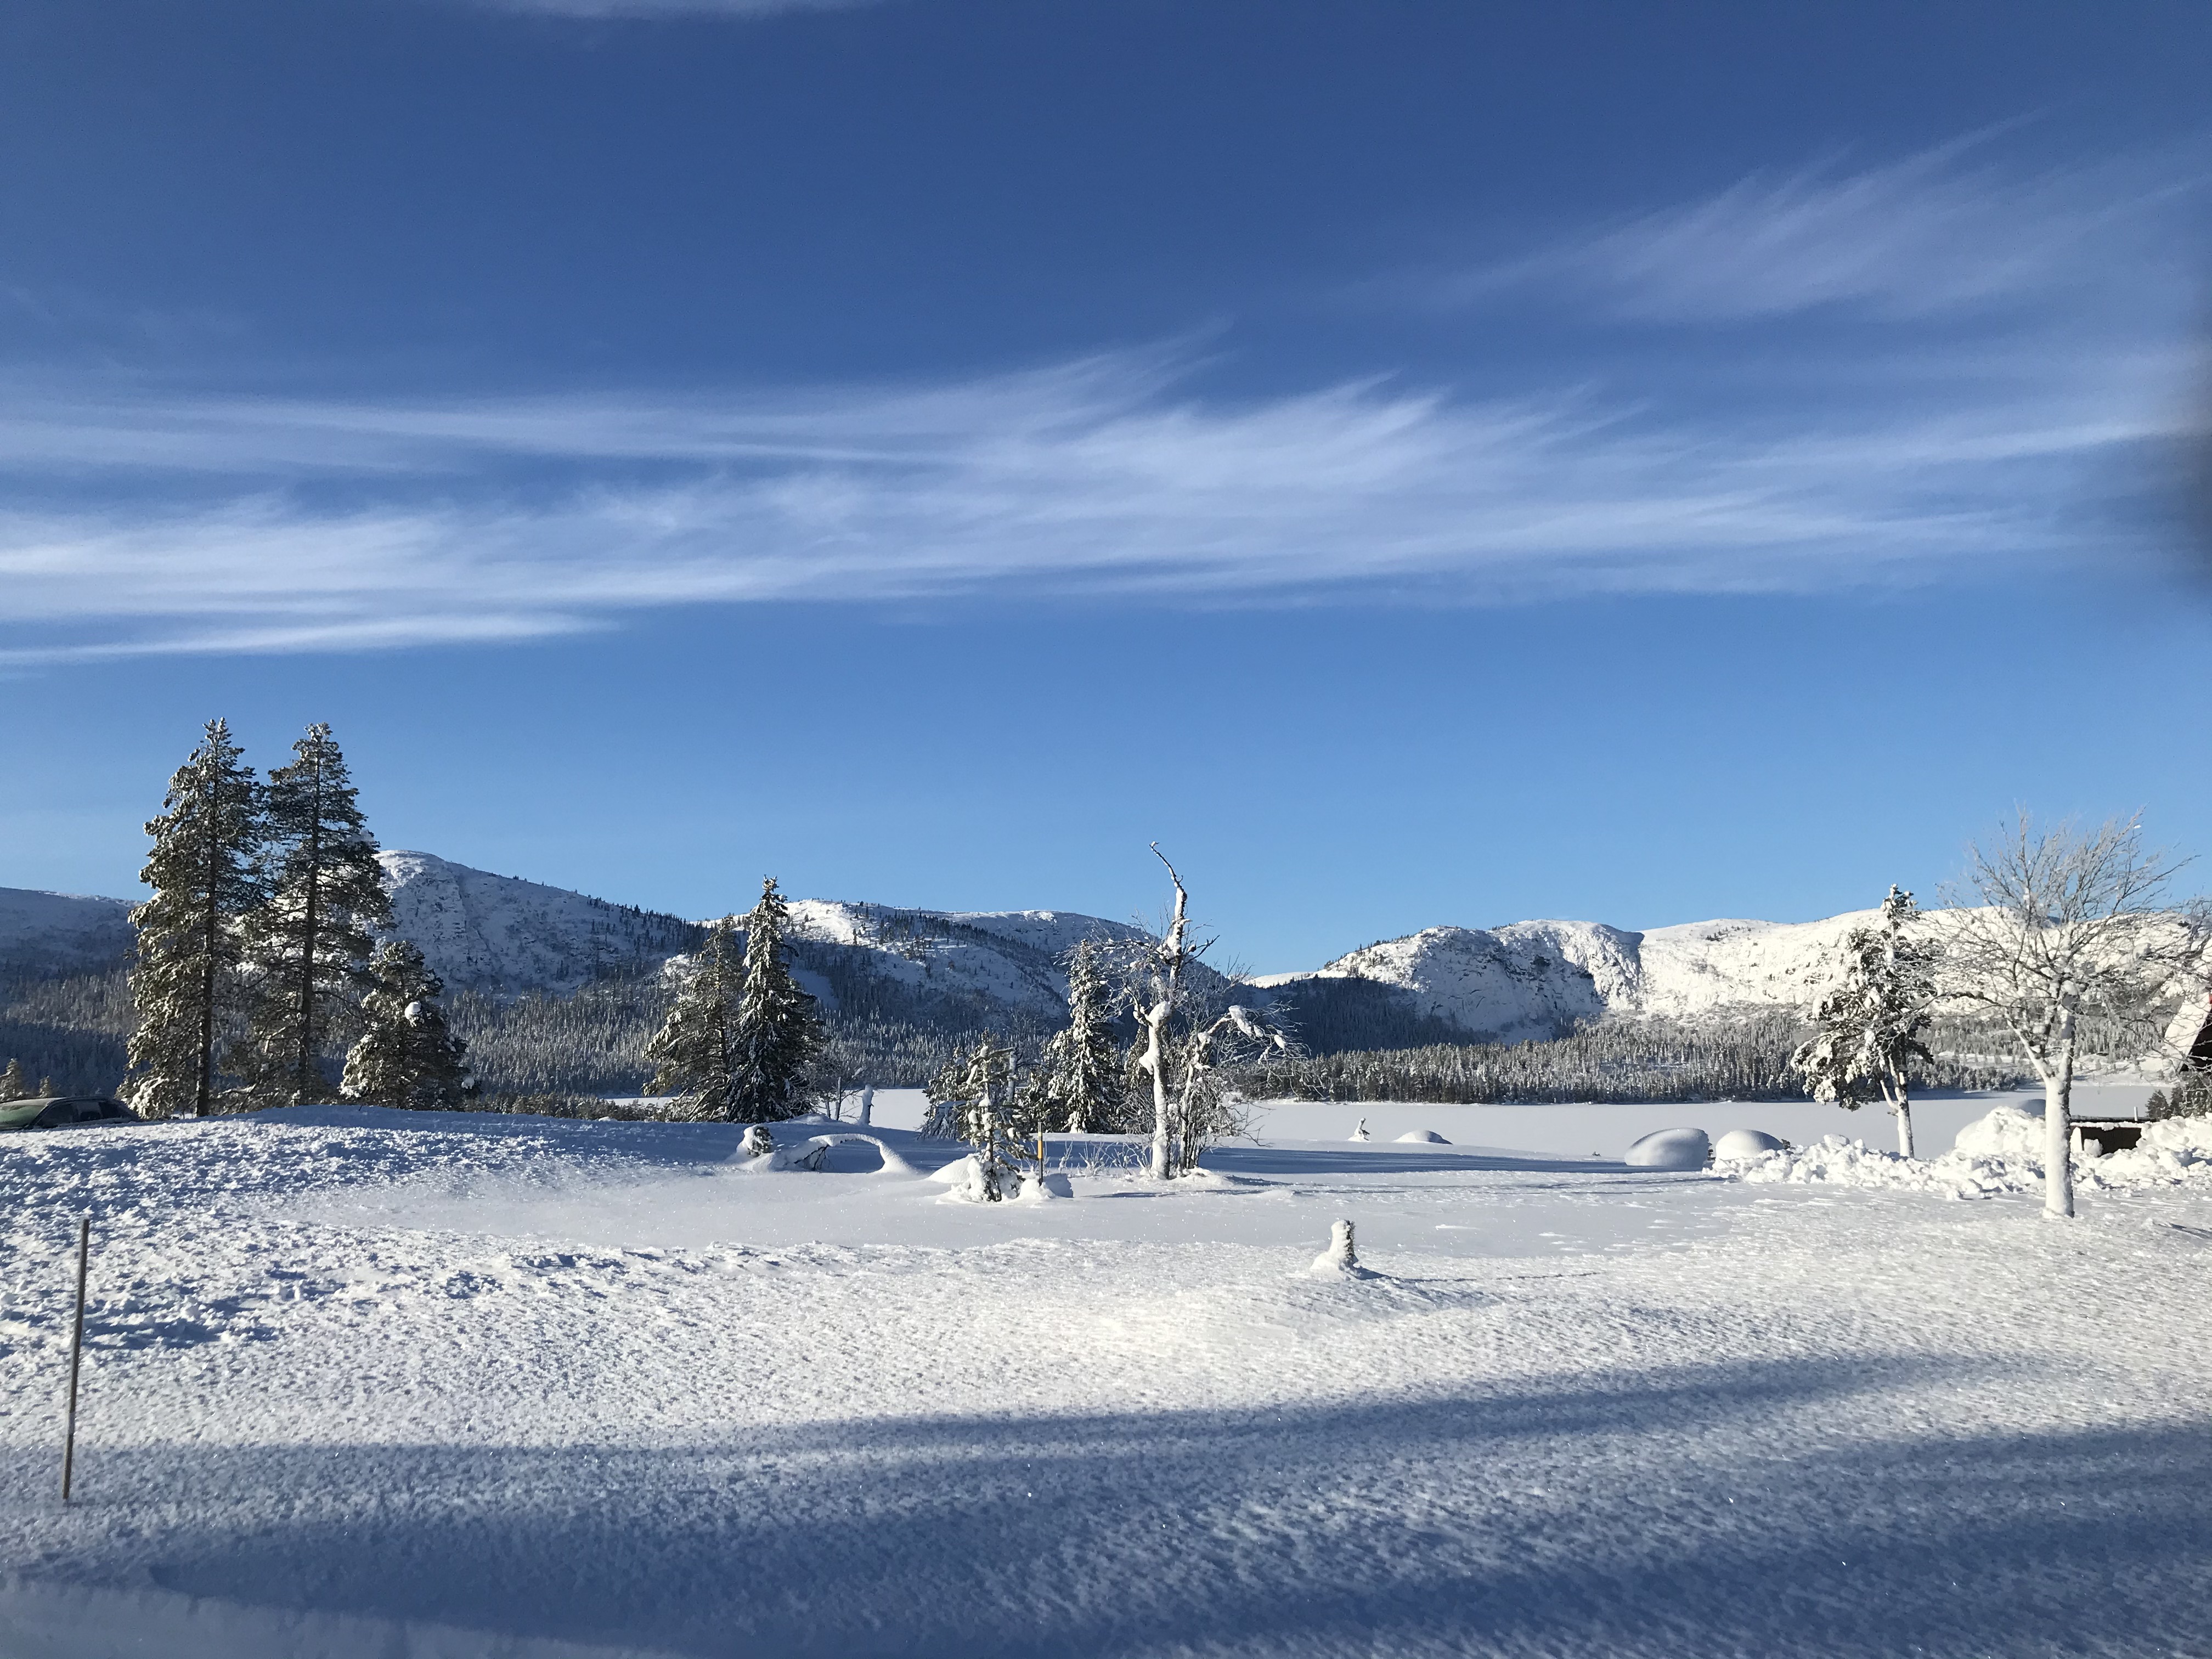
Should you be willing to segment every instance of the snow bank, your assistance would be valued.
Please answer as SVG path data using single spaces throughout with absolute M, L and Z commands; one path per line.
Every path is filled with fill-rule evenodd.
M 1674 1128 L 1654 1132 L 1638 1139 L 1626 1152 L 1625 1162 L 1633 1167 L 1680 1170 L 1704 1169 L 1711 1158 L 1711 1147 L 1705 1131 L 1696 1128 Z
M 1399 1142 L 1445 1145 L 1450 1144 L 1446 1137 L 1437 1132 L 1428 1129 L 1417 1129 L 1402 1133 L 1396 1138 Z
M 2039 1108 L 2008 1103 L 1962 1129 L 1953 1151 L 1930 1161 L 1911 1160 L 1836 1133 L 1805 1146 L 1723 1159 L 1722 1172 L 1747 1182 L 1830 1184 L 1929 1192 L 1966 1200 L 2039 1188 L 2044 1177 L 2044 1126 Z M 2073 1162 L 2077 1188 L 2122 1191 L 2147 1187 L 2185 1185 L 2212 1189 L 2212 1118 L 2191 1117 L 2148 1124 L 2138 1147 L 2101 1157 L 2076 1155 Z

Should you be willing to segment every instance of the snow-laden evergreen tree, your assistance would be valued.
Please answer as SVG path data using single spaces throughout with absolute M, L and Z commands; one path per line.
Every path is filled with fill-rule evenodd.
M 653 1068 L 650 1092 L 677 1096 L 670 1115 L 692 1120 L 741 1121 L 734 1091 L 737 1066 L 737 1011 L 742 994 L 743 966 L 732 920 L 725 917 L 712 925 L 661 1026 L 646 1048 L 645 1059 Z
M 131 981 L 135 1012 L 125 1092 L 143 1116 L 211 1114 L 216 1099 L 216 1046 L 240 999 L 237 970 L 244 955 L 243 922 L 265 896 L 259 862 L 261 789 L 222 720 L 208 722 L 202 742 L 170 781 L 162 814 L 145 825 L 155 843 L 140 875 L 154 896 L 131 913 L 137 939 Z
M 362 1001 L 362 1033 L 348 1053 L 339 1092 L 345 1100 L 416 1109 L 459 1110 L 465 1105 L 472 1084 L 463 1058 L 466 1044 L 452 1035 L 438 1000 L 445 990 L 441 979 L 427 966 L 421 950 L 407 940 L 391 938 L 378 943 L 370 966 L 375 987 Z
M 800 1115 L 806 1109 L 806 1082 L 824 1039 L 814 999 L 798 986 L 785 959 L 790 914 L 773 878 L 764 878 L 761 900 L 740 921 L 745 933 L 743 971 L 735 1013 L 731 1097 L 736 1116 L 749 1121 L 775 1121 Z
M 1111 1021 L 1115 995 L 1109 948 L 1103 940 L 1087 939 L 1078 943 L 1067 958 L 1069 1025 L 1047 1042 L 1039 1067 L 1037 1090 L 1049 1121 L 1069 1133 L 1103 1132 L 1116 1123 L 1127 1091 L 1124 1069 L 1118 1054 Z
M 29 1084 L 19 1059 L 11 1058 L 4 1070 L 0 1072 L 0 1103 L 13 1102 L 32 1097 Z
M 966 1092 L 969 1058 L 964 1051 L 956 1051 L 933 1074 L 925 1087 L 927 1107 L 921 1133 L 934 1139 L 955 1140 L 962 1138 L 968 1099 Z
M 986 1037 L 981 1040 L 970 1055 L 963 1091 L 968 1103 L 962 1138 L 974 1147 L 981 1178 L 981 1196 L 987 1201 L 1000 1201 L 1009 1171 L 1009 1128 L 1005 1110 L 1015 1091 L 1015 1057 L 1012 1050 Z
M 364 994 L 373 983 L 369 969 L 374 931 L 392 926 L 392 914 L 381 867 L 344 760 L 327 724 L 317 723 L 294 746 L 295 762 L 270 773 L 264 795 L 264 867 L 268 897 L 247 921 L 247 958 L 253 989 L 250 1037 L 239 1067 L 258 1092 L 298 1103 L 325 1099 L 331 1092 L 318 1056 L 330 1041 L 350 1034 Z
M 1856 1109 L 1867 1100 L 1883 1097 L 1896 1117 L 1901 1153 L 1913 1157 L 1910 1068 L 1933 1057 L 1921 1039 L 1938 1000 L 1934 977 L 1942 949 L 1914 928 L 1920 916 L 1911 893 L 1893 885 L 1881 907 L 1879 924 L 1850 930 L 1842 945 L 1843 975 L 1814 1009 L 1816 1036 L 1793 1054 L 1792 1062 L 1814 1098 Z

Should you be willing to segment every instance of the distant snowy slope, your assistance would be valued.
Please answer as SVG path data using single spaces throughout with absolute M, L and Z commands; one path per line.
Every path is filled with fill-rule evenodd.
M 1294 999 L 1296 986 L 1322 980 L 1357 978 L 1407 992 L 1420 1013 L 1451 1022 L 1470 1035 L 1507 1042 L 1553 1036 L 1604 1012 L 1689 1018 L 1733 1006 L 1809 1007 L 1832 980 L 1842 937 L 1853 927 L 1874 922 L 1879 913 L 1869 909 L 1798 925 L 1727 919 L 1633 933 L 1587 921 L 1530 921 L 1488 930 L 1443 926 L 1361 948 L 1310 974 L 1274 975 L 1265 982 Z
M 702 924 L 479 870 L 418 852 L 389 851 L 380 854 L 392 898 L 397 933 L 415 942 L 448 984 L 502 994 L 567 994 L 598 980 L 648 972 L 696 946 Z M 1083 937 L 1141 938 L 1137 928 L 1066 912 L 945 913 L 838 901 L 796 900 L 791 906 L 801 982 L 833 1008 L 839 1000 L 825 970 L 859 970 L 924 998 L 1055 1016 L 1064 1008 L 1065 977 L 1057 959 Z
M 1496 931 L 1442 926 L 1352 951 L 1312 975 L 1273 975 L 1264 983 L 1296 1000 L 1293 988 L 1304 981 L 1356 978 L 1398 988 L 1410 994 L 1418 1012 L 1454 1023 L 1468 1035 L 1504 1042 L 1550 1037 L 1604 1012 L 1608 1004 L 1589 967 L 1571 958 L 1547 928 L 1587 927 L 1586 924 L 1527 923 Z
M 421 947 L 430 966 L 453 987 L 504 994 L 537 992 L 565 995 L 599 979 L 647 972 L 696 943 L 698 927 L 681 918 L 621 905 L 524 879 L 495 875 L 425 854 L 394 849 L 379 854 L 393 903 L 396 933 Z
M 1638 986 L 1632 1006 L 1638 1012 L 1675 1016 L 1691 1015 L 1733 1004 L 1770 1004 L 1809 1008 L 1833 981 L 1843 938 L 1851 928 L 1879 921 L 1878 910 L 1861 910 L 1807 923 L 1782 924 L 1751 920 L 1723 920 L 1662 927 L 1640 934 Z
M 1054 1018 L 1065 1013 L 1066 976 L 1060 959 L 1085 937 L 1130 940 L 1147 938 L 1140 928 L 1074 913 L 1048 911 L 948 913 L 833 901 L 800 900 L 791 905 L 798 939 L 863 950 L 871 972 L 915 991 L 974 1000 Z
M 105 969 L 120 961 L 131 948 L 132 933 L 127 919 L 133 904 L 126 900 L 0 887 L 0 974 L 42 975 L 76 969 Z

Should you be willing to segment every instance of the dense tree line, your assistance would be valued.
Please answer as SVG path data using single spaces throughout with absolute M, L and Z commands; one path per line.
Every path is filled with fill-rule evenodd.
M 1678 1101 L 1807 1098 L 1806 1081 L 1791 1066 L 1792 1056 L 1812 1033 L 1802 1018 L 1786 1012 L 1767 1012 L 1708 1022 L 1618 1018 L 1600 1021 L 1563 1038 L 1514 1044 L 1433 1044 L 1398 1050 L 1347 1051 L 1262 1064 L 1240 1073 L 1239 1085 L 1255 1096 L 1339 1101 L 1401 1100 L 1459 1103 Z M 2018 1086 L 2021 1067 L 2002 1059 L 1941 1052 L 1914 1067 L 1917 1086 L 1976 1089 Z

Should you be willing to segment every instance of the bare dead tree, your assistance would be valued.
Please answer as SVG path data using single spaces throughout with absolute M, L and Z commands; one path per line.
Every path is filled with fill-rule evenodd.
M 1287 1033 L 1266 1018 L 1242 1006 L 1232 1004 L 1218 1019 L 1194 1032 L 1179 1045 L 1182 1077 L 1176 1112 L 1176 1167 L 1180 1173 L 1195 1168 L 1205 1146 L 1228 1134 L 1246 1133 L 1249 1120 L 1237 1097 L 1223 1093 L 1222 1073 L 1252 1066 L 1263 1058 L 1288 1057 L 1293 1049 Z
M 1154 1102 L 1154 1120 L 1149 1170 L 1154 1179 L 1165 1180 L 1172 1175 L 1173 1112 L 1168 1074 L 1167 1032 L 1182 994 L 1184 973 L 1205 947 L 1192 948 L 1188 941 L 1188 893 L 1173 866 L 1153 842 L 1152 848 L 1169 872 L 1175 892 L 1174 908 L 1168 928 L 1148 955 L 1138 1013 L 1146 1037 L 1139 1064 L 1149 1079 Z
M 2138 817 L 2109 820 L 2091 832 L 2079 830 L 2069 822 L 2039 830 L 2024 810 L 1990 842 L 1969 845 L 1966 874 L 1946 891 L 1947 902 L 1956 907 L 1941 985 L 1948 999 L 1985 1012 L 2008 1030 L 2045 1087 L 2046 1214 L 2073 1217 L 2070 1097 L 2086 1018 L 2142 1053 L 2157 1049 L 2164 1031 L 2158 1011 L 2198 969 L 2205 942 L 2199 915 L 2163 902 L 2179 863 L 2143 844 Z

